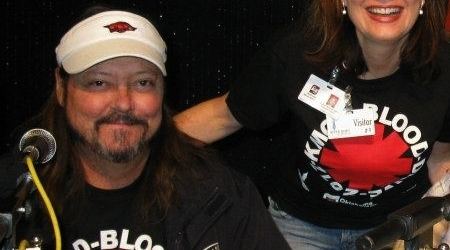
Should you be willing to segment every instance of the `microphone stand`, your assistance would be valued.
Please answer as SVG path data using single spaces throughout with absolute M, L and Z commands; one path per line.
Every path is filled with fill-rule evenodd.
M 1 213 L 0 214 L 0 249 L 3 250 L 11 249 L 12 247 L 9 240 L 11 236 L 12 228 L 12 218 L 11 214 Z
M 16 237 L 16 230 L 18 223 L 23 217 L 30 218 L 33 211 L 32 206 L 28 198 L 30 194 L 34 191 L 33 188 L 37 188 L 43 199 L 45 204 L 49 207 L 50 217 L 54 226 L 56 242 L 56 249 L 61 249 L 61 242 L 59 229 L 56 217 L 50 202 L 41 185 L 38 177 L 33 166 L 33 161 L 41 163 L 46 163 L 52 159 L 56 151 L 56 143 L 55 139 L 51 133 L 43 129 L 37 128 L 26 131 L 20 140 L 19 145 L 19 151 L 25 156 L 24 160 L 28 166 L 30 171 L 19 177 L 18 182 L 16 196 L 16 202 L 10 215 L 1 218 L 10 218 L 3 220 L 5 225 L 0 224 L 0 244 L 1 250 L 11 250 L 17 242 Z M 30 243 L 26 239 L 20 242 L 19 248 L 23 248 L 36 250 L 41 248 L 42 240 L 36 236 L 31 241 L 32 248 L 27 248 Z M 33 175 L 36 180 L 31 179 Z M 2 233 L 3 226 L 5 233 Z M 1 241 L 5 241 L 4 245 Z
M 18 181 L 18 185 L 16 195 L 16 202 L 10 214 L 0 214 L 1 215 L 0 219 L 5 219 L 6 229 L 4 235 L 0 235 L 0 242 L 4 241 L 1 250 L 10 250 L 14 248 L 16 243 L 16 228 L 19 221 L 24 217 L 26 218 L 31 216 L 32 212 L 31 206 L 28 202 L 28 198 L 30 194 L 34 191 L 34 186 L 32 178 L 30 174 L 26 172 L 19 177 Z M 3 224 L 1 224 L 3 228 Z
M 402 208 L 388 215 L 388 218 L 386 222 L 365 234 L 359 237 L 356 241 L 356 247 L 361 250 L 374 249 L 381 249 L 390 245 L 396 240 L 401 239 L 405 241 L 405 245 L 410 249 L 419 249 L 420 242 L 419 237 L 428 230 L 432 228 L 432 226 L 444 218 L 448 221 L 450 221 L 450 194 L 442 197 L 426 197 Z M 448 246 L 447 244 L 440 244 L 439 249 L 443 247 Z

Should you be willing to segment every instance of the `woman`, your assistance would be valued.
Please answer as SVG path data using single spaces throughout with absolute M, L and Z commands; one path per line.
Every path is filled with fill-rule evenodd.
M 316 0 L 311 3 L 306 29 L 299 32 L 293 32 L 259 54 L 227 94 L 200 104 L 176 116 L 177 125 L 188 134 L 206 143 L 218 140 L 244 127 L 260 131 L 287 119 L 290 140 L 278 155 L 281 160 L 274 178 L 275 184 L 270 193 L 270 212 L 293 249 L 352 249 L 356 238 L 368 230 L 384 222 L 388 214 L 420 198 L 442 171 L 438 167 L 449 161 L 450 149 L 450 75 L 448 71 L 450 60 L 449 44 L 444 44 L 444 22 L 448 0 Z M 333 96 L 340 99 L 334 108 L 325 105 L 324 100 Z

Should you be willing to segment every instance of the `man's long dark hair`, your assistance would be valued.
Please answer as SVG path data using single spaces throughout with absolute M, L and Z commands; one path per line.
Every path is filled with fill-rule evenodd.
M 360 75 L 368 70 L 359 44 L 355 32 L 355 27 L 347 15 L 342 15 L 342 0 L 315 0 L 310 3 L 307 23 L 305 26 L 305 37 L 314 45 L 314 49 L 310 50 L 306 55 L 307 59 L 316 64 L 324 71 L 330 71 L 334 66 L 339 65 L 345 61 L 347 68 L 353 71 L 352 73 L 356 75 Z M 436 64 L 436 59 L 440 44 L 445 40 L 444 23 L 447 10 L 448 0 L 434 0 L 430 1 L 426 1 L 423 7 L 424 13 L 420 16 L 410 32 L 401 52 L 401 66 L 413 76 L 414 82 L 421 83 L 427 83 L 438 71 Z
M 220 163 L 209 149 L 197 146 L 198 142 L 179 131 L 175 126 L 168 108 L 164 106 L 161 125 L 158 131 L 151 140 L 149 160 L 138 181 L 138 192 L 133 205 L 139 209 L 137 216 L 139 220 L 144 222 L 148 219 L 150 209 L 157 209 L 161 215 L 165 215 L 169 208 L 177 202 L 177 197 L 176 183 L 188 183 L 191 187 L 200 182 L 202 178 L 206 178 L 208 166 Z M 44 185 L 58 215 L 77 213 L 80 202 L 86 201 L 86 184 L 84 180 L 84 174 L 74 148 L 74 142 L 72 138 L 72 131 L 68 124 L 64 108 L 60 106 L 54 90 L 40 114 L 24 125 L 24 129 L 28 126 L 38 126 L 47 130 L 55 137 L 58 147 L 56 155 L 52 161 L 40 169 Z M 73 25 L 93 15 L 103 12 L 117 9 L 110 5 L 100 4 L 94 4 L 88 6 L 75 21 Z M 63 79 L 63 87 L 67 89 L 67 82 L 70 76 L 61 68 L 55 72 Z M 137 10 L 126 10 L 135 13 Z
M 160 128 L 150 141 L 150 157 L 139 181 L 138 194 L 134 205 L 139 208 L 139 218 L 147 219 L 150 209 L 156 209 L 164 216 L 169 208 L 177 202 L 177 197 L 176 183 L 189 183 L 190 187 L 200 182 L 202 178 L 206 178 L 208 166 L 216 162 L 211 151 L 205 148 L 197 146 L 195 141 L 179 131 L 175 126 L 168 109 L 163 107 L 163 117 Z M 49 195 L 54 204 L 58 214 L 72 213 L 76 212 L 79 203 L 86 199 L 84 174 L 74 149 L 74 142 L 71 136 L 71 129 L 68 124 L 64 108 L 59 105 L 54 91 L 39 117 L 42 127 L 53 134 L 58 144 L 58 149 L 55 159 L 49 165 L 44 167 L 42 173 L 44 184 Z M 69 75 L 62 70 L 59 70 L 65 89 Z M 77 201 L 77 203 L 69 203 L 68 201 Z

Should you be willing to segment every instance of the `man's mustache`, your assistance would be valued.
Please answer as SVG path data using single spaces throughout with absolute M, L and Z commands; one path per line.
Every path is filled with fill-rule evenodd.
M 119 113 L 115 112 L 108 115 L 99 119 L 95 122 L 95 128 L 98 129 L 101 124 L 116 123 L 118 123 L 128 125 L 140 125 L 147 126 L 147 122 L 144 120 L 137 117 L 130 113 Z

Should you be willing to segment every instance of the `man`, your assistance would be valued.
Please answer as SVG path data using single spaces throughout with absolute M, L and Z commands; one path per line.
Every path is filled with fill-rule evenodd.
M 168 112 L 163 103 L 166 53 L 166 45 L 154 27 L 147 19 L 129 12 L 94 9 L 86 18 L 71 28 L 62 38 L 56 50 L 58 67 L 55 71 L 56 87 L 39 119 L 40 125 L 52 133 L 58 144 L 56 159 L 40 169 L 44 184 L 57 212 L 62 233 L 63 249 L 222 249 L 288 249 L 287 245 L 268 214 L 253 184 L 246 178 L 221 165 L 211 152 L 196 147 L 191 140 L 176 129 Z M 22 229 L 24 239 L 38 235 L 42 237 L 47 247 L 53 243 L 47 215 L 36 211 L 27 229 Z M 21 174 L 11 157 L 5 157 L 0 168 L 1 186 Z M 11 209 L 7 204 L 14 192 L 4 186 L 0 189 L 1 209 Z

